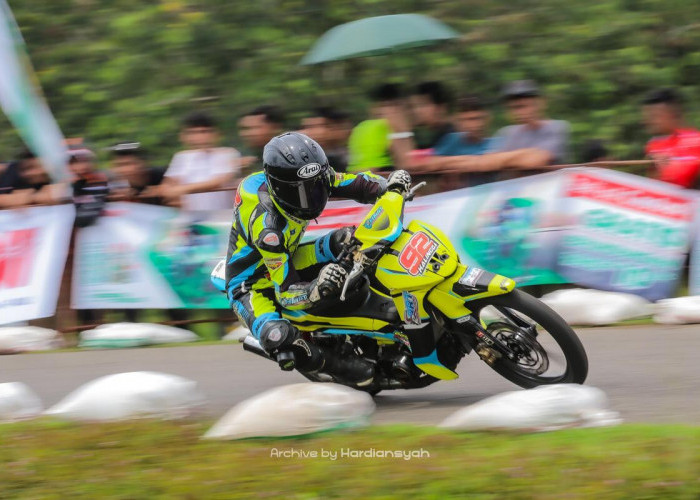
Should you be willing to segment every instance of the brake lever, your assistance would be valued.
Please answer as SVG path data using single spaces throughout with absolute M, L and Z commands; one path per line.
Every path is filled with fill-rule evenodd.
M 413 186 L 409 191 L 406 196 L 406 200 L 408 201 L 412 201 L 415 195 L 415 192 L 427 184 L 425 181 L 423 181 Z
M 345 295 L 350 284 L 352 280 L 363 272 L 363 267 L 360 263 L 356 261 L 344 284 L 340 297 L 340 301 L 345 301 Z

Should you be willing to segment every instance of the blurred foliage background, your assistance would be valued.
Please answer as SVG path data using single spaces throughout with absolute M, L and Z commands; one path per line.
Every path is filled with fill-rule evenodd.
M 598 0 L 594 2 L 563 2 L 559 0 L 390 0 L 257 0 L 253 1 L 189 0 L 9 0 L 47 99 L 65 135 L 86 137 L 94 147 L 103 147 L 120 140 L 137 140 L 147 145 L 155 161 L 166 163 L 178 146 L 177 132 L 181 116 L 193 109 L 210 109 L 221 121 L 227 143 L 237 145 L 236 122 L 243 112 L 261 103 L 280 103 L 286 110 L 292 128 L 311 106 L 321 103 L 337 104 L 351 112 L 357 121 L 366 115 L 366 91 L 374 84 L 388 80 L 411 84 L 428 78 L 446 81 L 457 95 L 476 92 L 492 100 L 497 110 L 495 127 L 505 123 L 496 97 L 505 80 L 533 77 L 547 92 L 551 117 L 571 120 L 575 145 L 593 137 L 606 140 L 616 158 L 641 158 L 647 136 L 640 124 L 639 100 L 652 87 L 671 85 L 679 87 L 688 99 L 688 119 L 700 126 L 700 10 L 696 0 Z M 338 24 L 368 16 L 412 12 L 435 16 L 463 34 L 462 40 L 440 47 L 313 67 L 298 66 L 299 60 L 321 34 Z M 20 141 L 4 117 L 0 119 L 0 158 L 8 158 L 20 148 Z

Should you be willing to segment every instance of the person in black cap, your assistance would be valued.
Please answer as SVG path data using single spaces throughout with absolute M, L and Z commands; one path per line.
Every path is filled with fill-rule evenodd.
M 130 201 L 158 205 L 163 205 L 165 200 L 152 188 L 161 184 L 165 172 L 164 168 L 151 167 L 147 166 L 144 150 L 139 142 L 122 142 L 110 147 L 112 157 L 110 167 L 112 178 L 110 185 L 110 201 Z
M 569 139 L 570 127 L 567 121 L 545 119 L 545 101 L 537 85 L 532 80 L 520 80 L 511 82 L 504 87 L 503 96 L 511 121 L 515 124 L 503 128 L 496 133 L 493 152 L 502 152 L 513 151 L 526 148 L 535 148 L 549 153 L 546 164 L 565 164 L 568 160 Z

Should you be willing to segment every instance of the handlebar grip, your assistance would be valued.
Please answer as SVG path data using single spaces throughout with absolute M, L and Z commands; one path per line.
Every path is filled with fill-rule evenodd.
M 278 364 L 280 368 L 284 371 L 292 371 L 296 366 L 296 361 L 294 352 L 290 350 L 288 350 L 277 353 L 276 358 Z

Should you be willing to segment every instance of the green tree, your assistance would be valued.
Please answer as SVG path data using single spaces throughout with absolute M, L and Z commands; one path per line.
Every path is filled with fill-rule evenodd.
M 514 0 L 510 2 L 443 0 L 260 0 L 253 2 L 162 0 L 143 2 L 132 0 L 10 0 L 46 97 L 65 135 L 85 137 L 98 149 L 120 140 L 139 140 L 148 147 L 156 161 L 166 163 L 177 147 L 177 126 L 182 115 L 195 108 L 211 109 L 221 120 L 229 142 L 236 144 L 236 121 L 242 112 L 265 101 L 281 104 L 289 113 L 289 125 L 293 127 L 310 107 L 321 102 L 339 103 L 361 120 L 366 110 L 366 89 L 385 79 L 412 84 L 427 77 L 448 82 L 456 93 L 478 92 L 495 100 L 504 81 L 525 77 L 539 80 L 547 93 L 551 115 L 572 122 L 575 143 L 593 137 L 605 140 L 618 158 L 640 158 L 647 136 L 640 125 L 639 102 L 645 91 L 660 85 L 678 86 L 688 98 L 689 122 L 700 125 L 700 10 L 694 0 L 605 0 L 579 3 L 554 0 Z M 320 35 L 335 25 L 365 16 L 416 11 L 440 18 L 465 35 L 462 40 L 442 47 L 337 63 L 319 68 L 298 66 L 298 61 Z M 21 144 L 4 117 L 0 123 L 0 157 L 10 156 Z

